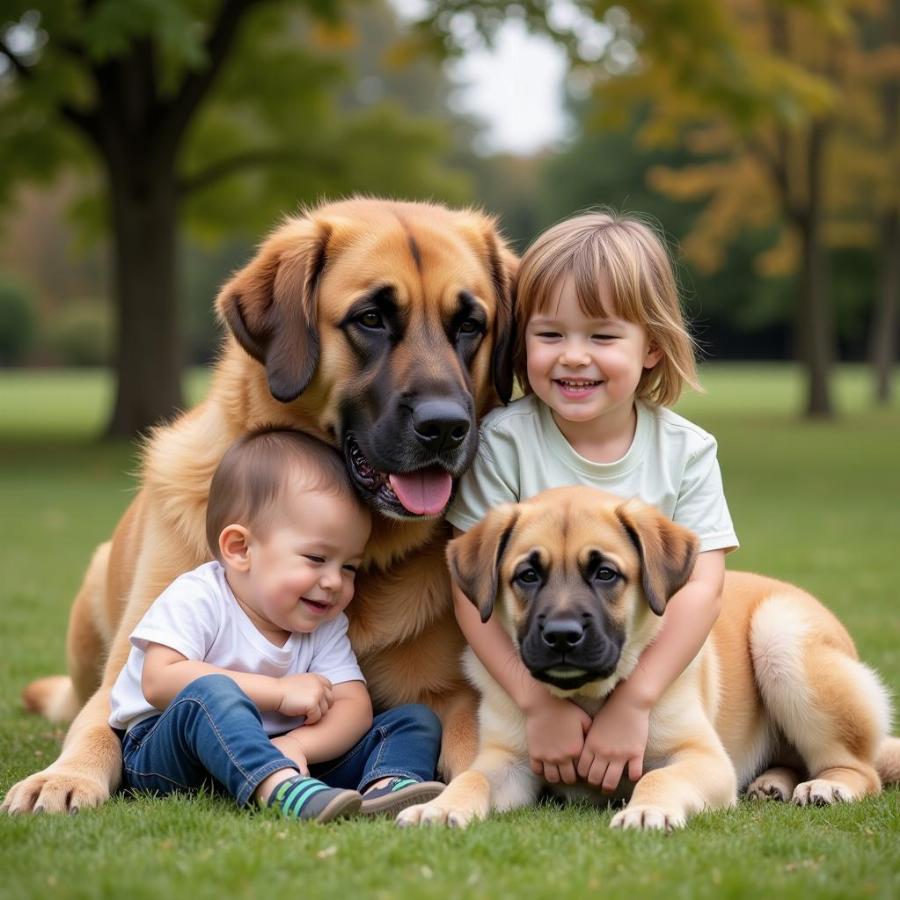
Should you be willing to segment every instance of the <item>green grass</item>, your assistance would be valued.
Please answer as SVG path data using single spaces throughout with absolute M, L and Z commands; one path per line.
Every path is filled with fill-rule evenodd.
M 266 815 L 250 815 L 211 798 L 115 801 L 74 818 L 31 817 L 0 819 L 0 897 L 252 897 L 290 894 L 304 897 L 623 897 L 895 897 L 900 895 L 900 795 L 895 788 L 878 798 L 828 810 L 742 804 L 734 811 L 703 815 L 675 836 L 610 833 L 608 813 L 582 807 L 524 809 L 461 832 L 400 831 L 388 823 L 350 822 L 332 826 L 290 826 Z M 781 366 L 721 366 L 703 372 L 708 395 L 686 397 L 679 409 L 718 436 L 729 504 L 743 545 L 729 564 L 791 579 L 816 593 L 846 621 L 865 657 L 895 691 L 900 685 L 900 617 L 896 600 L 900 539 L 900 409 L 869 410 L 867 374 L 861 369 L 842 370 L 836 387 L 842 416 L 834 423 L 800 422 L 793 413 L 801 403 L 802 383 L 795 371 Z M 109 381 L 99 373 L 4 374 L 0 377 L 0 496 L 4 538 L 0 550 L 0 790 L 55 758 L 62 732 L 20 711 L 17 693 L 30 678 L 63 669 L 66 614 L 92 547 L 109 533 L 133 492 L 134 455 L 130 446 L 95 444 L 110 397 Z M 189 396 L 201 396 L 205 381 L 200 373 L 190 379 Z

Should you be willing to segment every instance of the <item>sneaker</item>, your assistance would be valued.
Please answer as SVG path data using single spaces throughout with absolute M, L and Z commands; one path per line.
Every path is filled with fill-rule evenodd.
M 359 813 L 362 803 L 362 798 L 358 791 L 330 787 L 317 779 L 301 776 L 294 776 L 279 784 L 274 790 L 268 806 L 277 807 L 284 816 L 323 823 Z
M 424 782 L 405 777 L 395 777 L 383 787 L 364 792 L 360 811 L 361 815 L 375 815 L 384 814 L 395 815 L 409 806 L 428 802 L 439 796 L 447 785 L 433 781 Z

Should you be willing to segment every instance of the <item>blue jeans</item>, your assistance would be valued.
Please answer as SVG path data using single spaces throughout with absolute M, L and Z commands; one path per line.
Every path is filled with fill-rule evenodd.
M 230 677 L 214 673 L 194 680 L 177 695 L 162 714 L 141 721 L 123 736 L 124 787 L 163 794 L 179 790 L 193 790 L 205 785 L 227 792 L 242 806 L 251 800 L 259 784 L 276 770 L 297 767 L 273 745 L 264 730 L 258 708 Z M 441 737 L 441 725 L 433 712 L 423 705 L 409 704 L 376 715 L 371 729 L 353 748 L 336 760 L 312 765 L 309 773 L 333 787 L 360 789 L 385 776 L 405 776 L 427 781 L 434 778 Z

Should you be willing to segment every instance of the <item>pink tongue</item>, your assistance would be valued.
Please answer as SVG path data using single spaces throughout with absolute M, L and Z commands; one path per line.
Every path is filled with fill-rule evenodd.
M 410 512 L 420 515 L 435 515 L 441 513 L 448 502 L 452 489 L 452 477 L 440 468 L 431 468 L 408 474 L 389 474 L 389 484 L 404 507 Z

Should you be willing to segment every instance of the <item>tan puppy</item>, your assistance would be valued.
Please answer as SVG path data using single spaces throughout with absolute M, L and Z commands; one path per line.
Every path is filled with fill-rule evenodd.
M 900 778 L 900 740 L 886 737 L 891 717 L 888 694 L 873 672 L 858 661 L 852 640 L 835 617 L 811 596 L 791 585 L 743 572 L 726 575 L 722 615 L 702 651 L 652 709 L 644 775 L 634 787 L 628 806 L 612 818 L 613 828 L 668 829 L 680 827 L 696 812 L 733 805 L 741 788 L 754 797 L 822 804 L 855 799 L 880 790 L 881 781 Z M 485 619 L 499 614 L 532 675 L 594 715 L 617 682 L 628 677 L 659 628 L 667 600 L 688 580 L 697 552 L 697 538 L 650 507 L 586 487 L 550 489 L 525 503 L 497 507 L 478 525 L 448 545 L 451 574 Z M 480 751 L 470 770 L 457 777 L 436 801 L 407 809 L 397 819 L 403 825 L 438 822 L 460 827 L 495 810 L 506 810 L 534 802 L 544 784 L 530 769 L 522 714 L 468 649 L 464 668 L 482 693 Z M 566 795 L 607 799 L 588 785 L 551 787 Z
M 81 706 L 56 763 L 11 788 L 2 807 L 10 812 L 71 811 L 103 802 L 120 782 L 120 742 L 107 725 L 109 691 L 129 652 L 128 636 L 153 600 L 175 577 L 208 559 L 204 522 L 209 481 L 226 448 L 243 432 L 268 423 L 299 429 L 331 442 L 342 452 L 355 487 L 376 513 L 367 561 L 350 607 L 351 637 L 377 707 L 423 701 L 438 711 L 444 726 L 443 770 L 451 775 L 466 768 L 476 753 L 476 698 L 458 664 L 464 644 L 453 615 L 443 550 L 450 531 L 440 518 L 456 479 L 470 463 L 477 447 L 477 418 L 510 394 L 510 283 L 516 261 L 496 233 L 492 220 L 474 211 L 451 211 L 438 205 L 356 199 L 324 206 L 287 221 L 264 242 L 255 258 L 224 286 L 216 307 L 229 332 L 205 402 L 152 435 L 144 453 L 141 489 L 108 543 L 96 552 L 72 610 L 68 639 L 70 678 L 43 679 L 26 689 L 26 705 L 58 719 L 71 718 Z

